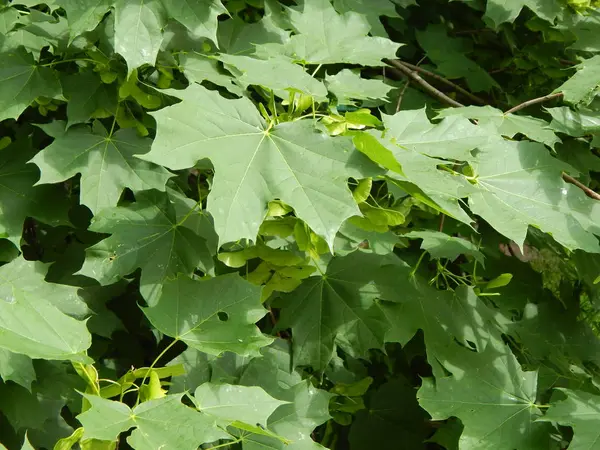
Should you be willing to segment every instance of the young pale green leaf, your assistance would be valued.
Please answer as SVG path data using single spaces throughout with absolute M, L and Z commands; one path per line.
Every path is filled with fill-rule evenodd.
M 348 69 L 344 69 L 333 76 L 326 75 L 325 80 L 328 90 L 336 96 L 338 103 L 343 105 L 350 104 L 354 104 L 354 100 L 367 100 L 372 104 L 384 104 L 387 100 L 387 96 L 393 87 L 386 84 L 380 80 L 374 80 L 361 78 L 360 74 Z
M 444 233 L 431 230 L 426 230 L 422 231 L 413 231 L 402 236 L 413 239 L 423 239 L 421 246 L 422 249 L 427 251 L 435 259 L 445 258 L 453 260 L 462 254 L 469 255 L 482 264 L 484 263 L 484 256 L 473 243 L 465 239 L 450 236 Z
M 547 121 L 535 117 L 512 114 L 504 114 L 501 110 L 488 106 L 479 107 L 475 106 L 457 108 L 447 108 L 443 110 L 438 114 L 437 118 L 443 118 L 453 116 L 460 116 L 478 120 L 478 126 L 489 127 L 496 130 L 498 134 L 511 138 L 518 134 L 522 134 L 526 136 L 531 140 L 540 142 L 554 148 L 555 144 L 561 142 L 554 132 L 550 129 Z
M 266 126 L 258 111 L 248 99 L 226 100 L 217 93 L 196 85 L 192 85 L 184 91 L 176 92 L 184 101 L 153 114 L 158 124 L 157 136 L 149 153 L 140 157 L 173 169 L 189 168 L 205 157 L 212 161 L 216 173 L 208 200 L 208 211 L 212 214 L 221 243 L 233 242 L 243 238 L 254 240 L 267 210 L 268 202 L 277 198 L 294 208 L 296 214 L 331 245 L 342 222 L 349 217 L 360 213 L 347 186 L 348 176 L 364 177 L 359 174 L 372 168 L 353 148 L 348 138 L 331 138 L 317 131 L 310 120 L 295 121 L 270 127 Z
M 69 304 L 81 303 L 77 296 L 77 288 L 45 282 L 46 269 L 44 264 L 26 261 L 21 257 L 0 268 L 0 347 L 35 358 L 84 360 L 83 352 L 88 349 L 91 343 L 91 336 L 84 322 L 68 316 L 65 311 Z
M 37 154 L 31 161 L 40 168 L 41 177 L 37 184 L 58 183 L 81 173 L 81 203 L 87 206 L 94 213 L 116 205 L 124 189 L 129 188 L 135 191 L 153 189 L 164 190 L 166 181 L 173 175 L 164 168 L 137 158 L 133 155 L 148 153 L 151 143 L 150 139 L 139 137 L 133 129 L 122 129 L 113 134 L 108 132 L 100 122 L 95 121 L 92 129 L 86 126 L 73 127 L 59 134 L 55 133 L 54 127 L 41 127 L 45 132 L 55 138 L 53 143 Z
M 321 102 L 327 99 L 327 91 L 323 83 L 312 77 L 301 67 L 286 58 L 281 57 L 262 60 L 240 55 L 225 55 L 218 56 L 227 66 L 233 66 L 243 74 L 237 77 L 238 81 L 244 85 L 258 85 L 270 89 L 283 98 L 287 99 L 290 92 L 306 94 L 314 97 L 316 101 Z
M 104 286 L 114 283 L 124 276 L 133 273 L 137 268 L 142 268 L 141 283 L 141 291 L 149 305 L 155 303 L 160 295 L 161 286 L 164 281 L 181 273 L 191 275 L 200 265 L 206 272 L 212 269 L 212 257 L 205 240 L 188 227 L 194 225 L 193 217 L 196 213 L 192 208 L 185 215 L 177 213 L 167 194 L 156 191 L 144 191 L 136 194 L 137 201 L 130 206 L 104 209 L 94 216 L 94 221 L 90 227 L 91 231 L 111 234 L 111 236 L 86 250 L 86 258 L 82 268 L 78 273 L 97 280 Z
M 223 5 L 220 0 L 188 0 L 184 1 L 176 0 L 163 0 L 164 6 L 169 17 L 176 20 L 185 26 L 194 36 L 202 37 L 206 37 L 217 43 L 217 17 L 222 14 L 228 14 L 227 10 Z
M 568 397 L 564 400 L 561 400 L 557 402 L 553 402 L 545 415 L 537 420 L 543 421 L 556 422 L 564 426 L 572 426 L 574 433 L 574 437 L 569 446 L 569 450 L 600 450 L 600 396 L 586 392 L 558 388 Z
M 358 64 L 368 66 L 383 66 L 383 58 L 394 58 L 400 45 L 386 38 L 366 36 L 370 30 L 370 26 L 364 16 L 353 12 L 349 12 L 341 15 L 336 12 L 329 0 L 304 0 L 296 7 L 292 7 L 288 9 L 289 20 L 296 33 L 285 46 L 289 56 L 311 64 L 328 64 L 341 63 Z
M 534 421 L 541 416 L 541 412 L 535 404 L 537 372 L 524 372 L 514 355 L 502 343 L 490 347 L 483 353 L 475 353 L 462 350 L 452 358 L 453 362 L 445 365 L 453 376 L 437 377 L 434 384 L 432 379 L 425 379 L 417 395 L 421 406 L 431 415 L 433 420 L 443 420 L 453 416 L 461 420 L 464 427 L 459 443 L 460 449 L 473 450 L 512 450 L 516 448 L 541 449 L 548 449 L 548 427 Z
M 275 399 L 265 392 L 262 388 L 254 386 L 250 387 L 207 383 L 204 383 L 196 389 L 194 395 L 198 409 L 202 412 L 218 418 L 233 422 L 234 421 L 239 421 L 254 425 L 257 424 L 266 425 L 269 417 L 278 407 L 287 403 L 287 402 Z
M 166 23 L 166 18 L 163 3 L 159 0 L 116 0 L 114 4 L 115 11 L 114 28 L 114 39 L 115 51 L 123 56 L 127 64 L 129 75 L 134 70 L 145 64 L 154 65 L 163 39 L 162 29 Z
M 564 100 L 570 103 L 575 104 L 583 103 L 588 105 L 598 92 L 598 88 L 600 85 L 600 55 L 596 55 L 581 62 L 577 67 L 577 73 L 570 78 L 558 88 L 554 91 L 564 93 Z
M 17 119 L 26 108 L 38 97 L 43 96 L 51 98 L 61 93 L 61 87 L 55 72 L 51 68 L 38 66 L 34 62 L 34 58 L 22 48 L 18 48 L 5 53 L 0 53 L 0 121 L 10 118 Z
M 132 409 L 123 403 L 104 399 L 93 395 L 83 394 L 90 403 L 92 407 L 77 417 L 84 428 L 84 439 L 91 438 L 108 441 L 115 441 L 121 433 L 135 427 L 135 429 L 127 439 L 128 443 L 137 450 L 152 450 L 156 449 L 173 450 L 196 450 L 201 444 L 223 438 L 228 438 L 228 435 L 216 427 L 215 420 L 206 415 L 201 414 L 189 407 L 181 403 L 182 395 L 171 395 L 141 403 Z
M 255 324 L 267 313 L 260 301 L 260 287 L 253 285 L 236 274 L 228 274 L 205 280 L 195 280 L 182 276 L 164 282 L 161 288 L 161 294 L 155 306 L 143 309 L 144 313 L 155 327 L 162 332 L 184 342 L 188 345 L 206 353 L 217 355 L 227 351 L 243 355 L 258 355 L 258 349 L 271 343 L 272 339 L 263 335 Z

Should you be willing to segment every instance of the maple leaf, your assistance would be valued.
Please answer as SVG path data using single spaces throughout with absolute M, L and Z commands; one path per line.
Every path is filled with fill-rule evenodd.
M 32 160 L 40 169 L 41 177 L 37 184 L 56 183 L 70 178 L 80 172 L 81 176 L 81 203 L 89 207 L 92 212 L 96 213 L 105 208 L 115 206 L 124 189 L 141 190 L 153 189 L 164 190 L 166 181 L 172 176 L 165 168 L 140 160 L 133 155 L 149 151 L 151 141 L 146 138 L 141 138 L 131 129 L 121 129 L 114 133 L 107 131 L 99 121 L 95 121 L 91 129 L 86 126 L 72 127 L 66 131 L 60 127 L 41 127 L 45 132 L 55 138 L 53 143 L 34 156 Z
M 358 158 L 347 138 L 331 138 L 316 131 L 310 121 L 297 121 L 268 127 L 249 99 L 226 100 L 217 93 L 193 84 L 185 90 L 172 93 L 184 99 L 181 103 L 153 113 L 158 123 L 158 132 L 150 152 L 139 157 L 173 169 L 192 168 L 201 158 L 209 158 L 214 165 L 216 174 L 208 200 L 208 210 L 214 218 L 216 230 L 223 244 L 245 238 L 254 240 L 267 210 L 267 202 L 277 198 L 292 206 L 298 216 L 331 245 L 342 222 L 346 219 L 360 213 L 346 184 L 347 178 L 372 169 Z

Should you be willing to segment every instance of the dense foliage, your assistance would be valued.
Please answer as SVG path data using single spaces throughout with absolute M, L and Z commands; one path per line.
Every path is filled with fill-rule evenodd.
M 158 450 L 231 449 L 258 450 L 471 449 L 475 450 L 600 449 L 600 8 L 597 0 L 20 0 L 0 5 L 0 449 Z

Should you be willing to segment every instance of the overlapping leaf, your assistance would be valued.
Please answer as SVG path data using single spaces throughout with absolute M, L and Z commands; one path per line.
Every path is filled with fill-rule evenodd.
M 192 167 L 203 158 L 210 158 L 217 173 L 208 200 L 208 209 L 214 218 L 216 229 L 222 243 L 234 241 L 245 238 L 254 240 L 267 210 L 267 203 L 277 197 L 294 208 L 296 214 L 331 245 L 337 231 L 344 220 L 360 213 L 346 185 L 347 177 L 360 173 L 361 162 L 346 138 L 330 138 L 316 131 L 309 121 L 298 121 L 274 126 L 267 126 L 254 106 L 248 99 L 227 100 L 216 93 L 199 86 L 194 85 L 176 94 L 182 98 L 183 102 L 154 113 L 158 124 L 158 133 L 150 152 L 141 158 L 175 169 Z
M 137 201 L 130 206 L 104 209 L 94 217 L 90 230 L 112 235 L 86 250 L 86 261 L 78 273 L 97 280 L 103 285 L 111 284 L 140 268 L 142 269 L 141 284 L 141 292 L 149 303 L 154 303 L 160 294 L 161 286 L 164 281 L 181 273 L 190 275 L 201 265 L 205 271 L 211 270 L 212 260 L 205 240 L 187 225 L 194 225 L 193 218 L 194 210 L 187 211 L 187 214 L 178 214 L 174 206 L 166 194 L 155 191 L 146 191 L 137 194 Z
M 95 214 L 105 208 L 116 206 L 123 189 L 142 190 L 153 189 L 164 190 L 167 179 L 172 176 L 166 169 L 139 159 L 133 155 L 149 152 L 151 140 L 145 138 L 141 138 L 131 129 L 123 129 L 114 133 L 108 132 L 98 120 L 91 129 L 86 126 L 75 127 L 57 132 L 56 127 L 42 128 L 56 140 L 35 156 L 32 160 L 40 169 L 41 177 L 37 184 L 55 183 L 65 180 L 81 173 L 81 203 L 89 207 Z

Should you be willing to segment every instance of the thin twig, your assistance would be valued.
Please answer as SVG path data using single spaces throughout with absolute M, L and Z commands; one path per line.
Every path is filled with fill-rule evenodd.
M 408 63 L 404 61 L 397 61 L 401 64 L 415 71 L 431 77 L 451 87 L 455 90 L 461 93 L 476 103 L 483 105 L 487 104 L 484 100 L 468 91 L 460 86 L 445 78 L 433 72 L 427 70 L 415 65 Z
M 541 97 L 529 100 L 518 105 L 510 109 L 503 114 L 506 115 L 516 112 L 529 106 L 562 97 L 564 95 L 562 92 L 558 92 Z
M 396 106 L 395 113 L 399 112 L 401 108 L 401 104 L 403 99 L 403 97 L 407 89 L 410 84 L 410 79 L 407 79 L 405 84 L 401 91 L 400 91 Z
M 580 182 L 574 178 L 570 176 L 563 172 L 562 176 L 563 180 L 567 182 L 576 186 L 582 190 L 583 190 L 586 195 L 591 198 L 600 201 L 600 194 L 594 191 Z
M 456 107 L 460 107 L 465 106 L 449 97 L 445 94 L 434 87 L 421 77 L 417 72 L 410 69 L 402 64 L 396 60 L 385 59 L 384 62 L 394 67 L 404 74 L 407 77 L 415 81 L 420 85 L 428 92 L 442 101 Z

